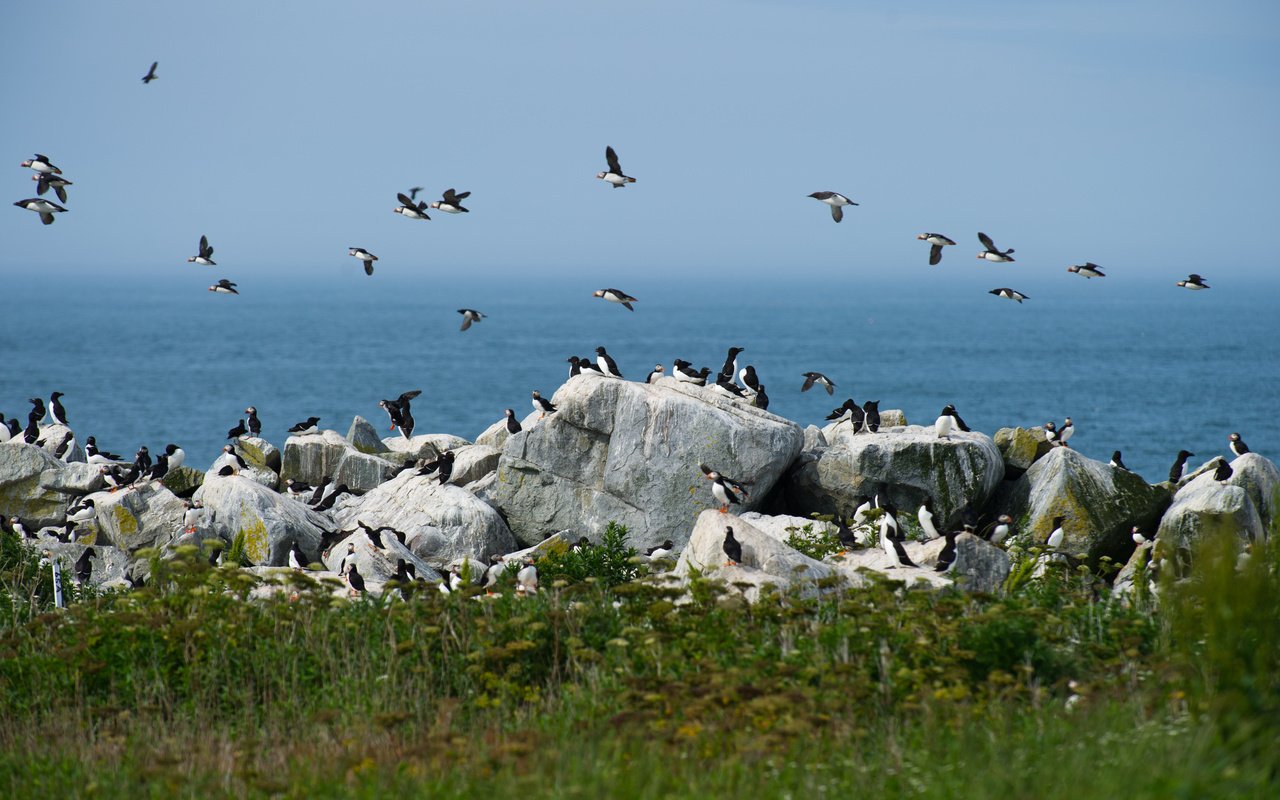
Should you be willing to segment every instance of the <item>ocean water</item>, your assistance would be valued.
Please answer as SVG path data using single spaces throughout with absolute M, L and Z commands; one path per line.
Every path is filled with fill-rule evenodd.
M 718 370 L 730 345 L 746 347 L 739 364 L 754 364 L 772 400 L 770 410 L 803 424 L 817 423 L 847 396 L 904 410 L 910 422 L 929 424 L 949 401 L 976 431 L 1075 419 L 1074 448 L 1103 461 L 1120 448 L 1129 467 L 1153 482 L 1163 479 L 1179 448 L 1196 452 L 1195 464 L 1227 452 L 1227 433 L 1238 430 L 1252 449 L 1274 459 L 1280 452 L 1280 317 L 1274 278 L 1211 279 L 1213 290 L 1195 293 L 1172 286 L 1179 276 L 1085 280 L 1073 275 L 977 268 L 890 270 L 828 278 L 790 278 L 786 267 L 767 277 L 740 276 L 725 266 L 613 281 L 596 276 L 546 278 L 531 272 L 457 274 L 443 270 L 399 271 L 382 266 L 372 279 L 353 268 L 324 266 L 304 275 L 239 273 L 240 296 L 215 295 L 204 288 L 216 279 L 208 268 L 115 274 L 51 269 L 6 276 L 6 300 L 0 313 L 0 411 L 25 421 L 29 397 L 60 390 L 79 440 L 93 433 L 102 448 L 129 455 L 144 443 L 155 453 L 170 441 L 184 446 L 193 467 L 210 464 L 246 406 L 256 405 L 268 439 L 283 446 L 288 426 L 311 415 L 344 435 L 356 414 L 387 430 L 387 418 L 377 402 L 413 388 L 424 392 L 412 405 L 418 432 L 450 432 L 472 439 L 511 406 L 522 416 L 530 410 L 531 389 L 550 397 L 567 377 L 566 357 L 606 346 L 628 379 L 642 380 L 653 366 L 679 357 Z M 615 283 L 640 298 L 635 313 L 591 297 L 591 291 Z M 823 371 L 838 384 L 836 395 L 798 391 L 808 370 Z M 1032 298 L 1022 305 L 988 295 L 986 289 L 1011 284 Z M 462 333 L 456 308 L 475 307 L 490 317 Z

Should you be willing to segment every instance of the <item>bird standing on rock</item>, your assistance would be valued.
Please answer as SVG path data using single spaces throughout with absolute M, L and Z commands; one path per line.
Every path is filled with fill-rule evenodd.
M 616 363 L 607 353 L 604 346 L 596 347 L 597 356 L 596 360 L 599 370 L 604 376 L 619 378 L 623 377 L 618 368 Z
M 707 479 L 712 481 L 712 493 L 721 506 L 720 513 L 727 513 L 730 505 L 741 504 L 741 499 L 736 489 L 740 489 L 742 485 L 701 464 L 700 468 Z
M 723 542 L 722 549 L 728 560 L 724 566 L 738 566 L 742 561 L 742 545 L 735 537 L 732 527 L 726 525 L 725 532 L 725 537 Z
M 504 411 L 504 415 L 506 419 L 506 428 L 509 434 L 513 435 L 522 431 L 522 427 L 513 410 L 509 408 Z
M 539 419 L 543 419 L 548 414 L 555 413 L 557 409 L 550 401 L 542 397 L 538 390 L 532 390 L 532 404 L 535 410 L 540 413 Z
M 1170 482 L 1176 484 L 1181 480 L 1185 473 L 1185 467 L 1187 459 L 1194 456 L 1196 454 L 1185 450 L 1180 450 L 1174 463 L 1169 472 L 1169 478 Z
M 1226 460 L 1221 460 L 1218 464 L 1213 475 L 1213 479 L 1223 484 L 1233 476 L 1233 469 Z
M 1109 463 L 1111 467 L 1126 471 L 1130 471 L 1124 463 L 1123 464 L 1122 455 L 1120 450 L 1115 450 Z
M 1232 453 L 1237 457 L 1249 453 L 1250 451 L 1238 432 L 1234 432 L 1229 435 L 1229 447 Z

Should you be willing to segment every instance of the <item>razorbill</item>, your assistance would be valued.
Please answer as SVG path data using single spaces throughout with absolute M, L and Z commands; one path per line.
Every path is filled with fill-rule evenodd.
M 522 428 L 521 424 L 516 417 L 513 409 L 508 408 L 503 412 L 506 420 L 506 428 L 509 434 L 515 434 L 521 432 Z
M 930 540 L 938 538 L 940 535 L 933 523 L 934 516 L 929 506 L 929 502 L 927 499 L 918 509 L 917 517 L 922 530 Z
M 256 407 L 250 406 L 245 409 L 246 416 L 246 425 L 250 434 L 257 437 L 261 434 L 262 426 L 257 414 Z
M 207 235 L 202 235 L 199 242 L 198 249 L 198 254 L 187 258 L 188 263 L 193 263 L 210 266 L 217 265 L 212 259 L 214 248 L 208 244 Z
M 150 67 L 146 75 L 141 79 L 144 84 L 148 84 L 152 81 L 158 78 L 156 72 L 158 65 L 158 61 L 155 61 Z
M 925 241 L 931 245 L 929 260 L 930 265 L 937 265 L 941 259 L 944 246 L 952 246 L 957 245 L 955 241 L 944 235 L 936 233 L 922 233 L 917 236 L 917 239 Z
M 321 417 L 312 416 L 305 420 L 296 424 L 289 428 L 287 432 L 293 435 L 302 436 L 316 433 L 318 429 L 317 424 Z
M 90 580 L 92 573 L 92 568 L 91 559 L 95 557 L 96 553 L 93 547 L 87 547 L 74 564 L 74 571 L 77 582 L 83 584 Z
M 820 385 L 825 389 L 829 396 L 833 395 L 836 385 L 826 376 L 823 373 L 811 371 L 802 374 L 805 380 L 801 388 L 801 392 L 806 392 L 816 384 Z
M 366 275 L 371 276 L 374 271 L 373 262 L 377 261 L 378 257 L 365 249 L 360 247 L 350 247 L 348 255 L 362 261 Z
M 1169 479 L 1171 483 L 1176 483 L 1180 481 L 1185 473 L 1186 460 L 1196 454 L 1185 450 L 1180 450 L 1174 463 L 1169 472 Z
M 60 425 L 67 426 L 68 424 L 65 410 L 60 401 L 61 397 L 66 396 L 62 392 L 56 391 L 50 394 L 49 413 L 53 423 Z
M 596 362 L 601 373 L 610 377 L 621 378 L 623 377 L 618 368 L 615 361 L 608 355 L 604 347 L 601 346 L 596 348 L 597 355 Z
M 83 502 L 74 512 L 67 515 L 66 520 L 77 525 L 93 521 L 96 517 L 96 509 L 94 500 L 86 498 Z
M 952 431 L 959 428 L 956 419 L 956 412 L 953 405 L 948 404 L 941 411 L 935 422 L 935 434 L 937 438 L 948 438 Z
M 351 493 L 349 487 L 344 483 L 340 483 L 314 507 L 316 511 L 325 511 L 330 509 L 342 495 Z
M 569 356 L 566 360 L 570 365 L 569 378 L 575 377 L 581 374 L 583 367 L 581 360 L 578 356 Z
M 1005 299 L 1011 299 L 1021 304 L 1026 299 L 1030 297 L 1009 287 L 1001 287 L 989 291 L 989 293 Z
M 67 195 L 65 187 L 74 183 L 60 176 L 49 173 L 38 173 L 31 176 L 33 181 L 37 181 L 37 195 L 43 195 L 47 192 L 49 188 L 53 188 L 60 201 L 64 203 L 67 202 Z
M 1067 267 L 1067 271 L 1078 274 L 1090 279 L 1094 277 L 1106 277 L 1099 266 L 1089 261 L 1081 265 L 1074 265 Z
M 635 178 L 627 176 L 623 173 L 616 153 L 611 146 L 606 146 L 606 159 L 608 166 L 608 170 L 597 174 L 597 178 L 603 180 L 612 185 L 613 188 L 623 188 L 626 184 L 636 182 Z
M 733 381 L 731 376 L 723 373 L 717 376 L 717 380 L 712 388 L 720 390 L 724 394 L 732 398 L 745 398 L 746 392 Z
M 764 384 L 760 384 L 755 394 L 755 405 L 762 410 L 768 410 L 769 399 L 766 393 Z
M 1212 288 L 1205 283 L 1200 275 L 1192 273 L 1186 280 L 1178 281 L 1175 286 L 1193 290 L 1202 290 Z
M 830 191 L 817 191 L 807 196 L 829 205 L 833 220 L 838 224 L 843 218 L 843 206 L 855 206 L 859 205 L 840 193 Z
M 723 366 L 720 373 L 735 376 L 737 375 L 739 371 L 737 359 L 738 355 L 744 351 L 744 348 L 734 346 L 728 349 L 727 355 Z
M 733 528 L 726 525 L 725 532 L 725 537 L 722 545 L 722 549 L 728 560 L 724 566 L 734 566 L 739 565 L 742 561 L 742 544 L 735 538 Z
M 421 394 L 421 390 L 413 390 L 402 393 L 397 399 L 384 399 L 379 402 L 379 406 L 388 413 L 391 424 L 389 430 L 393 431 L 399 429 L 405 439 L 411 438 L 414 425 L 414 421 L 411 412 L 411 401 Z
M 738 375 L 738 382 L 744 389 L 754 394 L 759 392 L 761 385 L 753 365 L 746 365 Z
M 710 373 L 710 368 L 706 367 L 699 371 L 693 370 L 689 362 L 678 359 L 674 360 L 674 368 L 673 375 L 679 381 L 701 386 L 705 385 Z
M 23 432 L 23 441 L 27 444 L 35 444 L 39 438 L 40 431 L 38 422 L 32 414 L 29 418 L 28 423 Z
M 288 557 L 288 566 L 295 570 L 305 570 L 309 563 L 301 549 L 299 542 L 295 539 L 290 549 Z
M 674 548 L 672 540 L 668 539 L 663 542 L 648 549 L 645 554 L 651 560 L 656 560 L 669 558 Z
M 428 206 L 426 202 L 422 201 L 415 203 L 414 199 L 402 193 L 396 194 L 400 205 L 393 209 L 393 212 L 400 214 L 410 219 L 426 220 L 430 220 L 429 215 L 425 213 Z
M 444 190 L 442 200 L 430 203 L 430 208 L 452 214 L 465 213 L 469 213 L 469 210 L 461 205 L 461 201 L 470 196 L 471 192 L 467 191 L 458 193 L 452 188 Z
M 825 419 L 829 421 L 848 421 L 852 423 L 854 433 L 858 433 L 864 424 L 865 413 L 860 405 L 851 398 L 847 398 L 842 406 L 835 408 Z
M 1229 447 L 1232 453 L 1237 456 L 1241 456 L 1250 452 L 1248 447 L 1237 432 L 1229 433 Z
M 36 153 L 33 158 L 22 162 L 20 166 L 25 168 L 29 168 L 39 173 L 61 174 L 62 170 L 53 165 L 50 159 L 46 156 L 42 154 Z
M 486 315 L 473 309 L 458 309 L 457 312 L 461 315 L 463 319 L 460 330 L 465 332 L 474 323 L 480 322 Z
M 1214 481 L 1224 482 L 1231 478 L 1233 474 L 1233 470 L 1229 463 L 1225 460 L 1220 460 L 1213 474 Z
M 237 284 L 224 278 L 219 280 L 217 284 L 208 287 L 208 291 L 217 293 L 234 294 L 238 295 L 239 293 L 236 288 Z
M 248 430 L 244 419 L 240 419 L 237 425 L 228 431 L 226 438 L 229 439 L 238 439 L 248 433 Z
M 1005 251 L 1000 251 L 995 245 L 992 239 L 984 233 L 980 232 L 977 235 L 985 250 L 977 254 L 977 259 L 995 262 L 1014 262 L 1015 260 L 1011 254 L 1015 252 L 1013 248 Z
M 46 407 L 42 398 L 34 397 L 27 400 L 32 404 L 32 408 L 29 414 L 29 420 L 34 420 L 37 422 L 43 420 L 47 413 Z
M 14 203 L 13 205 L 38 213 L 43 224 L 48 225 L 54 222 L 54 214 L 68 211 L 69 210 L 51 201 L 39 197 L 22 200 Z
M 878 432 L 881 422 L 881 416 L 878 407 L 879 401 L 872 401 L 868 400 L 863 405 L 863 427 L 873 433 Z
M 1046 546 L 1052 550 L 1056 550 L 1061 547 L 1064 537 L 1063 523 L 1065 520 L 1065 516 L 1059 516 L 1054 518 L 1052 525 L 1052 529 L 1046 541 Z
M 1130 471 L 1123 462 L 1122 455 L 1120 450 L 1114 451 L 1109 463 L 1111 467 L 1126 471 Z
M 665 370 L 662 364 L 656 364 L 654 368 L 646 378 L 646 384 L 654 384 L 659 378 L 663 377 Z
M 168 456 L 164 454 L 157 455 L 155 463 L 148 472 L 147 476 L 149 480 L 156 481 L 162 480 L 168 473 L 169 469 Z
M 533 390 L 531 394 L 532 398 L 532 404 L 535 410 L 540 412 L 540 419 L 544 418 L 548 414 L 553 413 L 558 409 L 550 401 L 542 397 L 538 390 Z
M 945 534 L 945 543 L 943 548 L 939 553 L 935 566 L 935 571 L 941 573 L 948 572 L 954 565 L 956 558 L 956 539 L 960 533 L 958 530 Z
M 611 302 L 619 304 L 631 311 L 635 311 L 631 303 L 638 302 L 637 299 L 618 289 L 612 288 L 608 288 L 594 291 L 592 297 L 599 297 Z

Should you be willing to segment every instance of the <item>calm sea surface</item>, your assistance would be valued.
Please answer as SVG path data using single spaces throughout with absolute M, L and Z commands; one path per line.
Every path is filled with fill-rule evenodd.
M 398 273 L 380 263 L 377 276 L 326 266 L 304 278 L 225 271 L 242 289 L 238 298 L 204 291 L 222 272 L 178 267 L 164 274 L 109 275 L 47 269 L 5 276 L 5 301 L 0 312 L 0 412 L 26 420 L 28 397 L 60 390 L 79 439 L 94 433 L 103 448 L 131 455 L 142 443 L 156 452 L 170 441 L 183 445 L 193 466 L 207 466 L 248 404 L 257 406 L 268 438 L 282 446 L 288 426 L 312 414 L 345 435 L 354 414 L 387 428 L 378 400 L 415 388 L 424 392 L 412 405 L 419 432 L 450 432 L 472 439 L 510 407 L 527 414 L 530 389 L 551 395 L 567 377 L 566 357 L 606 346 L 628 379 L 642 380 L 654 364 L 678 357 L 718 369 L 730 344 L 747 348 L 739 362 L 754 364 L 772 400 L 770 410 L 803 424 L 817 423 L 845 397 L 880 400 L 883 409 L 902 408 L 912 423 L 931 423 L 943 405 L 952 401 L 973 428 L 984 431 L 1074 417 L 1076 449 L 1105 462 L 1116 448 L 1148 481 L 1162 480 L 1180 447 L 1196 452 L 1195 464 L 1227 451 L 1227 433 L 1238 430 L 1252 449 L 1274 459 L 1280 454 L 1280 311 L 1280 281 L 1208 274 L 1213 290 L 1193 293 L 1171 285 L 1179 277 L 1082 279 L 1078 276 L 981 266 L 831 280 L 739 277 L 731 267 L 691 268 L 685 276 L 615 281 L 640 299 L 635 313 L 590 297 L 593 290 L 616 283 L 605 277 L 543 279 L 533 272 L 495 277 Z M 805 371 L 822 370 L 838 384 L 836 397 L 798 391 Z M 462 334 L 455 308 L 478 308 L 490 317 Z M 985 293 L 996 286 L 1014 286 L 1031 297 L 1023 306 Z

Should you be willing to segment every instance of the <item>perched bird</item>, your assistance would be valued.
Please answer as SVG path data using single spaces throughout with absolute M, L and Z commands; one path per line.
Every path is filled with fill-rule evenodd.
M 358 527 L 365 533 L 371 544 L 374 548 L 381 551 L 385 551 L 386 547 L 381 536 L 382 530 L 391 530 L 388 528 L 381 528 L 375 529 L 368 525 L 362 521 L 357 521 Z
M 1000 515 L 997 520 L 997 524 L 992 528 L 989 541 L 994 545 L 999 545 L 1013 533 L 1014 525 L 1014 521 L 1012 517 L 1008 515 Z
M 371 276 L 374 271 L 373 262 L 377 261 L 378 257 L 365 249 L 360 247 L 350 247 L 348 255 L 362 261 L 366 275 Z
M 558 409 L 550 401 L 542 397 L 538 390 L 532 390 L 532 403 L 534 410 L 540 412 L 540 419 L 544 418 L 548 414 L 553 413 Z
M 379 402 L 379 406 L 388 413 L 391 424 L 389 430 L 393 431 L 399 428 L 404 438 L 411 438 L 414 425 L 414 421 L 411 414 L 411 401 L 421 394 L 421 390 L 413 390 L 402 393 L 397 399 L 384 399 Z
M 32 409 L 29 413 L 29 421 L 33 420 L 37 422 L 44 419 L 47 413 L 46 407 L 42 398 L 34 397 L 28 400 L 32 405 Z
M 246 425 L 249 433 L 255 437 L 261 435 L 262 426 L 257 414 L 256 407 L 250 406 L 245 409 L 246 416 Z
M 1133 525 L 1131 531 L 1131 537 L 1134 543 L 1140 546 L 1150 541 L 1140 530 L 1139 526 Z
M 37 213 L 45 226 L 54 223 L 54 214 L 65 212 L 69 210 L 55 203 L 38 197 L 30 198 L 15 202 L 14 205 Z
M 596 177 L 603 180 L 612 185 L 613 188 L 623 188 L 626 184 L 636 182 L 636 179 L 625 175 L 622 171 L 617 155 L 611 146 L 606 146 L 606 159 L 608 166 L 608 170 L 603 172 L 598 173 Z
M 944 573 L 950 570 L 954 565 L 956 558 L 956 539 L 960 532 L 949 532 L 945 535 L 946 541 L 943 548 L 939 553 L 935 567 L 935 572 Z
M 16 516 L 11 516 L 9 520 L 10 525 L 14 533 L 21 539 L 33 539 L 37 538 L 37 534 L 28 529 L 20 518 Z
M 929 501 L 927 500 L 919 506 L 917 517 L 922 530 L 930 540 L 939 538 L 940 535 L 933 523 L 934 516 L 929 506 Z
M 837 527 L 836 535 L 839 542 L 844 549 L 839 555 L 843 555 L 849 551 L 858 548 L 860 544 L 854 532 L 847 523 L 847 520 L 842 516 L 837 516 L 835 520 Z
M 506 420 L 506 428 L 509 434 L 515 434 L 521 432 L 522 428 L 521 424 L 517 419 L 513 409 L 508 408 L 504 412 Z
M 437 481 L 439 485 L 443 485 L 449 482 L 456 457 L 455 453 L 451 450 L 444 453 L 436 462 Z
M 400 205 L 393 209 L 393 212 L 400 214 L 410 219 L 426 220 L 430 220 L 429 215 L 425 212 L 429 205 L 424 201 L 415 203 L 414 198 L 398 192 L 397 197 Z
M 881 416 L 878 407 L 879 401 L 869 401 L 864 402 L 863 409 L 864 416 L 863 421 L 863 427 L 873 433 L 877 432 L 881 423 Z
M 833 220 L 837 223 L 841 222 L 843 218 L 843 212 L 842 207 L 847 206 L 855 206 L 859 205 L 840 193 L 830 191 L 817 191 L 807 196 L 829 205 Z
M 60 401 L 61 397 L 65 396 L 63 392 L 55 391 L 50 395 L 49 413 L 53 423 L 64 426 L 68 425 L 66 413 L 64 408 Z
M 1238 432 L 1234 432 L 1229 435 L 1229 447 L 1232 453 L 1237 456 L 1241 456 L 1250 452 L 1249 448 L 1242 439 Z
M 90 580 L 92 573 L 92 565 L 91 560 L 97 555 L 93 547 L 87 547 L 74 564 L 74 570 L 76 581 L 82 584 Z
M 713 476 L 718 476 L 731 490 L 744 498 L 748 498 L 750 493 L 748 488 L 753 482 L 735 480 L 712 470 L 705 464 L 699 464 L 699 468 L 708 479 L 714 479 Z
M 228 444 L 223 447 L 223 455 L 219 458 L 225 461 L 228 466 L 232 466 L 236 472 L 248 468 L 247 462 L 237 453 L 233 444 Z
M 217 264 L 212 259 L 214 248 L 210 246 L 206 236 L 202 235 L 199 242 L 198 249 L 198 254 L 187 258 L 188 263 L 193 263 L 211 266 Z
M 465 332 L 474 323 L 480 322 L 486 315 L 473 309 L 458 309 L 457 312 L 461 315 L 463 319 L 460 330 Z
M 228 431 L 226 438 L 229 439 L 237 439 L 247 434 L 248 430 L 244 419 L 240 419 L 237 425 Z
M 1126 471 L 1130 471 L 1123 462 L 1122 455 L 1120 450 L 1115 450 L 1109 463 L 1111 467 Z
M 347 577 L 352 596 L 357 596 L 364 593 L 366 588 L 364 579 L 359 572 L 356 563 L 352 562 L 347 568 Z
M 761 385 L 753 365 L 747 365 L 739 374 L 738 379 L 741 386 L 746 390 L 752 393 L 758 393 Z
M 1001 287 L 989 291 L 989 293 L 1005 299 L 1012 299 L 1020 304 L 1026 299 L 1030 297 L 1009 287 Z
M 734 346 L 729 348 L 727 354 L 726 359 L 720 373 L 733 376 L 737 375 L 739 370 L 738 365 L 737 358 L 740 353 L 744 352 L 744 348 Z
M 169 468 L 168 456 L 163 453 L 156 457 L 156 461 L 147 474 L 148 479 L 155 481 L 162 480 L 168 474 Z
M 289 495 L 293 497 L 298 497 L 304 494 L 311 494 L 312 487 L 300 481 L 290 478 L 286 480 L 286 490 Z
M 183 528 L 185 533 L 195 533 L 203 521 L 204 513 L 203 508 L 198 502 L 188 501 L 183 518 Z
M 957 245 L 955 241 L 941 234 L 935 233 L 922 233 L 917 236 L 917 240 L 923 240 L 931 245 L 929 260 L 929 265 L 937 265 L 941 260 L 944 246 L 952 246 Z
M 208 287 L 208 291 L 218 293 L 235 294 L 239 294 L 236 288 L 237 284 L 224 278 L 219 280 L 215 285 Z
M 350 488 L 344 483 L 340 483 L 314 507 L 318 511 L 325 511 L 330 509 L 343 494 L 350 494 Z
M 6 422 L 2 413 L 0 413 L 0 443 L 4 443 L 9 441 L 15 433 L 12 423 L 16 425 L 16 420 L 11 420 Z M 1 517 L 0 521 L 3 521 Z
M 735 537 L 732 527 L 726 525 L 725 532 L 725 537 L 723 542 L 722 549 L 728 560 L 724 566 L 736 566 L 742 562 L 742 545 Z
M 67 195 L 65 187 L 72 185 L 74 183 L 60 176 L 50 173 L 37 173 L 31 176 L 32 180 L 37 182 L 37 195 L 43 195 L 47 192 L 49 188 L 53 188 L 60 201 L 64 203 L 67 202 Z
M 848 421 L 852 424 L 854 433 L 858 433 L 863 427 L 865 420 L 865 413 L 862 407 L 851 398 L 847 398 L 843 405 L 834 409 L 826 418 L 829 421 Z
M 652 560 L 664 559 L 670 556 L 674 548 L 673 541 L 667 538 L 663 543 L 650 548 L 646 551 L 646 555 Z
M 768 410 L 769 399 L 766 393 L 764 384 L 760 384 L 755 395 L 755 405 L 762 410 Z
M 1054 518 L 1052 525 L 1052 529 L 1046 541 L 1046 545 L 1049 549 L 1056 550 L 1061 547 L 1064 539 L 1064 535 L 1063 524 L 1065 520 L 1065 516 L 1059 516 Z
M 891 505 L 887 504 L 881 508 L 883 512 L 880 518 L 880 537 L 881 545 L 889 556 L 895 559 L 900 566 L 913 567 L 917 566 L 910 558 L 906 552 L 901 538 L 898 532 L 898 527 L 895 515 L 896 509 Z
M 665 371 L 662 364 L 656 364 L 654 368 L 646 378 L 646 384 L 654 384 L 659 378 L 663 377 Z
M 1099 266 L 1089 261 L 1082 265 L 1073 265 L 1066 268 L 1068 272 L 1076 273 L 1090 279 L 1094 277 L 1106 277 Z
M 570 365 L 569 378 L 575 377 L 581 374 L 582 367 L 581 359 L 577 356 L 569 356 L 566 360 Z
M 463 213 L 469 213 L 469 210 L 461 205 L 461 201 L 470 196 L 471 192 L 467 191 L 457 194 L 453 188 L 449 188 L 444 191 L 442 200 L 432 202 L 429 207 L 433 209 L 452 214 Z
M 815 383 L 820 385 L 825 389 L 829 396 L 833 395 L 836 385 L 826 376 L 823 373 L 810 371 L 803 374 L 805 380 L 801 388 L 801 392 L 806 392 L 813 387 Z
M 937 438 L 948 438 L 950 434 L 953 430 L 967 431 L 967 428 L 959 418 L 954 405 L 948 404 L 943 408 L 935 422 L 935 434 Z
M 1068 442 L 1074 433 L 1074 426 L 1071 417 L 1066 417 L 1063 425 L 1058 431 L 1058 442 L 1060 446 L 1069 447 Z
M 288 566 L 295 570 L 304 570 L 309 563 L 301 549 L 299 542 L 295 539 L 290 549 L 288 557 Z
M 723 373 L 717 377 L 717 380 L 713 387 L 732 398 L 745 398 L 746 392 L 735 383 L 734 383 L 731 376 Z
M 623 377 L 618 368 L 615 361 L 608 355 L 604 347 L 601 346 L 596 348 L 597 357 L 596 362 L 602 374 L 609 377 L 621 378 Z
M 978 237 L 985 250 L 977 254 L 978 259 L 994 262 L 1011 262 L 1015 261 L 1011 254 L 1016 251 L 1012 249 L 1004 251 L 1000 251 L 995 245 L 992 239 L 984 233 L 979 232 Z
M 148 84 L 152 81 L 158 78 L 156 72 L 158 65 L 158 60 L 152 64 L 147 73 L 141 80 L 144 84 Z
M 699 386 L 705 386 L 710 374 L 710 368 L 704 367 L 699 371 L 693 370 L 689 362 L 677 359 L 674 363 L 675 368 L 672 374 L 677 380 Z
M 538 578 L 536 566 L 530 558 L 521 569 L 516 573 L 516 593 L 520 595 L 536 594 L 538 590 Z
M 53 174 L 61 174 L 62 170 L 52 164 L 51 160 L 47 156 L 37 153 L 32 158 L 22 162 L 20 166 L 25 168 L 29 168 L 38 173 Z
M 611 302 L 619 304 L 631 311 L 635 311 L 631 303 L 638 302 L 637 299 L 620 290 L 612 288 L 607 288 L 593 292 L 593 297 L 599 297 Z
M 1230 479 L 1233 474 L 1233 469 L 1226 460 L 1220 460 L 1213 474 L 1213 480 L 1220 482 L 1224 482 Z
M 1056 424 L 1054 421 L 1049 421 L 1042 426 L 1045 432 L 1045 440 L 1052 445 L 1057 443 L 1058 439 L 1058 432 Z
M 38 422 L 33 415 L 29 416 L 28 424 L 23 432 L 23 441 L 27 444 L 36 444 L 39 437 L 39 426 Z
M 731 480 L 726 478 L 715 471 L 700 465 L 705 477 L 712 482 L 712 492 L 714 497 L 721 504 L 720 513 L 727 513 L 730 505 L 741 505 L 741 500 L 738 494 L 734 490 Z
M 295 435 L 307 435 L 316 433 L 318 429 L 317 424 L 321 417 L 312 416 L 301 422 L 294 425 L 288 429 L 288 433 Z
M 1186 280 L 1178 281 L 1175 286 L 1193 290 L 1202 290 L 1212 288 L 1204 283 L 1201 276 L 1193 273 Z
M 96 512 L 95 501 L 87 497 L 83 502 L 74 512 L 67 515 L 66 520 L 77 525 L 93 521 L 96 517 Z
M 1185 473 L 1185 467 L 1187 459 L 1194 456 L 1194 453 L 1184 450 L 1180 450 L 1174 463 L 1169 472 L 1169 478 L 1170 482 L 1175 484 L 1181 480 Z

